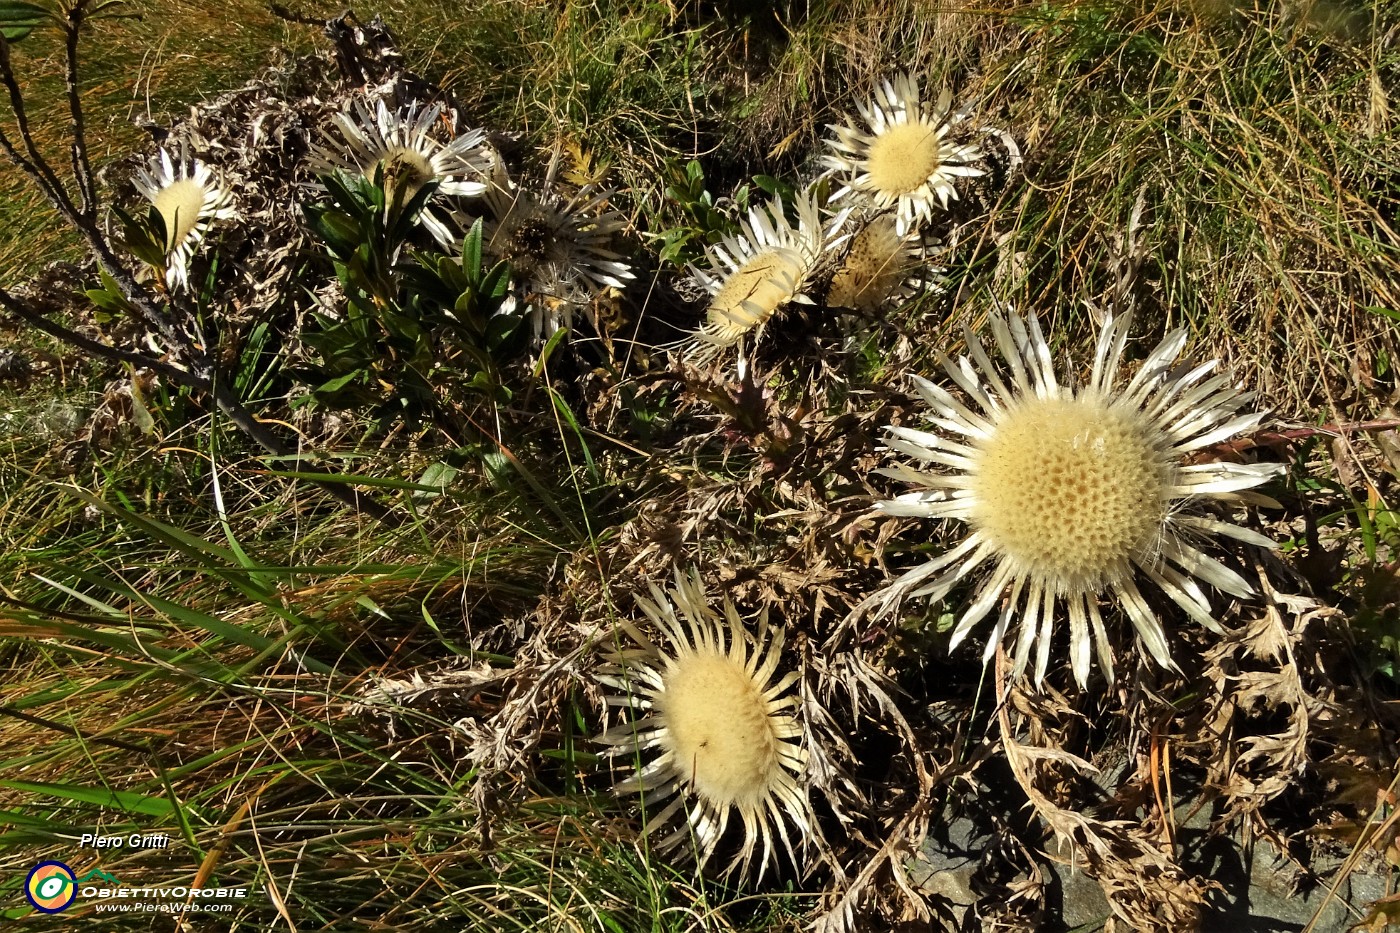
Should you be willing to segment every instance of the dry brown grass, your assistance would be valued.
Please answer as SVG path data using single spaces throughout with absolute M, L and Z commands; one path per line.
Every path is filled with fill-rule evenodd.
M 737 58 L 747 89 L 729 132 L 753 171 L 808 165 L 828 124 L 886 73 L 907 67 L 951 88 L 977 124 L 1006 128 L 1023 146 L 1027 171 L 976 224 L 965 226 L 962 262 L 999 264 L 1009 272 L 993 285 L 994 296 L 1074 326 L 1083 301 L 1102 301 L 1127 258 L 1122 238 L 1140 196 L 1144 203 L 1138 298 L 1162 328 L 1186 323 L 1289 417 L 1305 420 L 1318 409 L 1340 421 L 1370 417 L 1389 401 L 1397 352 L 1394 323 L 1400 303 L 1400 239 L 1395 230 L 1397 196 L 1387 180 L 1400 160 L 1400 144 L 1389 130 L 1398 63 L 1393 40 L 1394 5 L 1291 11 L 1265 4 L 1197 7 L 1174 2 L 1109 3 L 1085 0 L 1050 5 L 1017 3 L 957 7 L 910 2 L 823 5 L 753 39 L 751 55 Z

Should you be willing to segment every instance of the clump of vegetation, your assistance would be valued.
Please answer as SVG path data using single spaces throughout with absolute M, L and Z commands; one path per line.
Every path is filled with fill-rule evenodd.
M 1390 105 L 1400 68 L 1391 1 L 1360 10 L 1047 1 L 967 11 L 856 0 L 758 6 L 403 0 L 378 19 L 248 10 L 228 48 L 287 48 L 245 75 L 218 55 L 177 70 L 155 55 L 149 141 L 107 123 L 112 88 L 165 29 L 194 30 L 199 13 L 155 2 L 140 20 L 108 2 L 0 8 L 0 78 L 11 106 L 0 149 L 50 210 L 11 198 L 15 237 L 0 259 L 25 284 L 0 290 L 7 331 L 0 468 L 1 652 L 9 671 L 0 705 L 3 916 L 28 919 L 25 873 L 45 859 L 141 885 L 253 886 L 248 900 L 188 922 L 240 928 L 733 929 L 1205 929 L 1252 899 L 1248 871 L 1227 879 L 1217 865 L 1267 847 L 1305 895 L 1287 923 L 1384 928 L 1397 770 L 1393 617 L 1397 272 Z M 169 833 L 170 850 L 74 848 L 74 835 Z M 113 929 L 149 925 L 77 897 L 66 917 Z M 1086 908 L 1061 892 L 1082 871 L 1099 896 Z

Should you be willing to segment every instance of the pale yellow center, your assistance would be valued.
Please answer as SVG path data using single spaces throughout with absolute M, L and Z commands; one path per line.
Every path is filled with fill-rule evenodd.
M 388 151 L 376 164 L 383 167 L 384 184 L 386 191 L 402 189 L 405 202 L 410 199 L 429 181 L 435 177 L 431 163 L 422 153 L 409 147 L 397 146 Z M 373 176 L 373 167 L 368 175 Z
M 704 797 L 719 805 L 750 805 L 766 795 L 778 769 L 778 738 L 760 687 L 742 665 L 726 655 L 699 653 L 681 657 L 676 668 L 663 679 L 663 689 L 654 703 L 666 726 L 662 744 L 672 755 L 680 771 Z
M 793 260 L 778 250 L 770 249 L 759 253 L 747 261 L 727 279 L 711 301 L 708 311 L 709 326 L 721 335 L 734 340 L 768 320 L 794 294 L 788 282 L 796 283 L 802 273 Z
M 891 125 L 878 135 L 870 145 L 866 161 L 872 187 L 879 192 L 894 196 L 911 193 L 927 182 L 940 169 L 940 139 L 934 127 L 916 120 L 911 122 Z
M 183 244 L 196 225 L 205 202 L 206 190 L 201 184 L 193 179 L 186 178 L 176 180 L 160 189 L 153 199 L 154 206 L 161 216 L 167 232 L 165 248 L 168 253 Z
M 969 476 L 975 501 L 969 519 L 973 527 L 1020 571 L 1065 591 L 1100 588 L 1131 574 L 1130 556 L 1148 554 L 1167 515 L 1169 468 L 1148 440 L 1152 427 L 1135 411 L 1113 408 L 1095 398 L 1028 400 L 1001 419 L 992 437 L 977 446 Z
M 870 311 L 878 307 L 904 279 L 905 271 L 900 241 L 895 233 L 893 218 L 882 217 L 869 225 L 855 238 L 841 269 L 834 276 L 828 298 L 828 305 Z

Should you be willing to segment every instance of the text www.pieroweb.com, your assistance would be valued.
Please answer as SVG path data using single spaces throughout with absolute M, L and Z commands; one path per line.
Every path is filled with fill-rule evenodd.
M 177 913 L 189 912 L 210 913 L 231 911 L 234 905 L 225 903 L 109 903 L 93 904 L 94 912 L 144 912 Z

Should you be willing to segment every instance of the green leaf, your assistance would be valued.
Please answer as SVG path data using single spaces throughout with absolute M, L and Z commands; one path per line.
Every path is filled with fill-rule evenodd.
M 386 231 L 389 244 L 388 252 L 392 255 L 396 250 L 397 246 L 407 239 L 416 225 L 416 218 L 439 187 L 439 182 L 429 181 L 419 188 L 407 202 L 398 207 L 398 212 L 394 217 L 391 229 Z M 394 191 L 394 198 L 397 203 L 402 188 Z
M 130 792 L 68 784 L 6 780 L 0 780 L 0 786 L 24 792 L 57 797 L 73 802 L 118 809 L 128 813 L 139 814 L 155 817 L 167 817 L 172 811 L 172 802 L 162 797 L 150 797 Z
M 414 497 L 424 499 L 432 498 L 444 491 L 461 470 L 443 461 L 438 461 L 429 465 L 417 480 L 418 485 L 426 487 L 438 487 L 436 492 L 417 491 L 413 493 Z
M 497 488 L 508 488 L 511 479 L 516 473 L 510 460 L 504 453 L 497 451 L 491 451 L 483 454 L 481 458 L 482 466 L 491 485 Z
M 114 206 L 112 210 L 123 227 L 122 243 L 131 254 L 141 261 L 153 267 L 164 268 L 166 251 L 165 252 L 166 231 L 163 217 L 152 207 L 143 218 L 138 219 Z
M 17 42 L 27 37 L 34 28 L 42 25 L 47 21 L 52 21 L 52 14 L 40 6 L 20 0 L 0 0 L 0 31 L 9 42 Z
M 130 314 L 133 308 L 113 278 L 106 270 L 99 267 L 99 275 L 100 287 L 83 290 L 84 294 L 96 307 L 110 315 Z
M 441 492 L 441 486 L 426 486 L 415 483 L 384 477 L 373 476 L 297 471 L 267 470 L 268 475 L 285 478 L 323 483 L 338 483 L 352 485 L 430 492 Z
M 552 334 L 541 349 L 532 373 L 534 378 L 539 378 L 552 355 L 568 336 L 568 329 L 561 327 Z
M 357 369 L 329 380 L 317 387 L 314 391 L 319 394 L 333 394 L 351 383 L 361 378 L 364 374 L 364 370 Z
M 363 240 L 363 229 L 360 223 L 350 215 L 341 211 L 323 208 L 307 207 L 305 211 L 314 230 L 326 243 L 337 257 L 343 259 L 354 255 Z
M 492 316 L 487 322 L 485 332 L 485 342 L 487 349 L 494 350 L 506 343 L 514 334 L 524 319 L 519 315 L 498 313 Z
M 771 196 L 780 196 L 785 203 L 791 203 L 795 198 L 795 187 L 787 182 L 772 176 L 760 174 L 753 177 L 754 184 L 759 188 Z
M 482 220 L 478 218 L 463 241 L 462 267 L 467 276 L 472 279 L 479 275 L 482 267 L 482 248 L 483 226 Z
M 481 279 L 480 293 L 495 301 L 505 296 L 509 287 L 510 269 L 506 262 L 499 262 Z
M 573 412 L 561 395 L 550 386 L 545 387 L 556 411 L 570 427 L 581 446 L 590 476 L 596 480 L 598 476 L 598 471 L 582 429 Z

